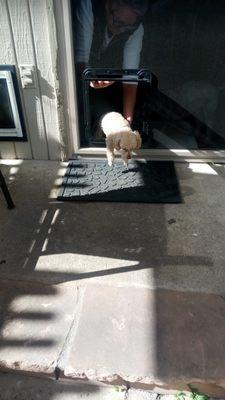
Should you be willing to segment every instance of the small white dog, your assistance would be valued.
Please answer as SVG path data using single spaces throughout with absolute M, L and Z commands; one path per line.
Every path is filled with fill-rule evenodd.
M 102 118 L 101 123 L 101 127 L 103 131 L 106 136 L 106 151 L 108 163 L 109 167 L 113 165 L 114 157 L 114 149 L 121 151 L 121 156 L 125 165 L 128 166 L 128 160 L 131 159 L 131 154 L 132 150 L 139 149 L 141 146 L 141 137 L 138 131 L 132 131 L 128 121 L 118 112 L 109 112 Z

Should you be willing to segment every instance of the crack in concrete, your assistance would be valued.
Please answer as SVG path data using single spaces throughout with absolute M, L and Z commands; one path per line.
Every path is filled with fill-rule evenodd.
M 130 386 L 129 382 L 126 382 L 126 388 L 124 396 L 124 400 L 128 400 L 129 398 L 129 394 Z
M 64 342 L 62 346 L 61 352 L 60 352 L 55 364 L 54 374 L 56 380 L 59 380 L 60 378 L 61 373 L 64 373 L 65 367 L 66 362 L 68 358 L 70 349 L 71 349 L 78 325 L 81 315 L 83 303 L 83 300 L 85 289 L 86 288 L 77 286 L 76 289 L 77 293 L 76 298 L 77 300 L 75 306 L 74 317 Z

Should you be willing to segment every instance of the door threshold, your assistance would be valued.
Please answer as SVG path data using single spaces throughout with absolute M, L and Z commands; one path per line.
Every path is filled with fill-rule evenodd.
M 218 150 L 199 150 L 169 149 L 142 149 L 136 152 L 133 152 L 133 158 L 140 159 L 163 160 L 169 160 L 179 162 L 214 162 L 225 163 L 225 150 L 220 151 Z M 100 158 L 106 157 L 106 149 L 101 147 L 85 147 L 77 150 L 75 153 L 78 156 Z M 119 152 L 115 152 L 116 157 L 120 157 Z

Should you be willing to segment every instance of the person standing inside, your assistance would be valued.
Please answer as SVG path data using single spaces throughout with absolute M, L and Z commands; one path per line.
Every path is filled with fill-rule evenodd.
M 80 84 L 81 79 L 81 75 L 85 67 L 100 68 L 127 69 L 139 69 L 144 31 L 142 19 L 148 8 L 148 0 L 80 0 L 75 7 L 74 41 L 77 78 Z M 117 102 L 122 101 L 121 108 L 121 112 L 130 124 L 132 123 L 137 94 L 137 82 L 122 83 L 122 87 L 116 83 L 107 81 L 92 81 L 90 85 L 95 92 L 94 95 L 98 100 L 103 112 L 109 99 L 117 98 Z M 112 104 L 111 110 L 114 108 Z

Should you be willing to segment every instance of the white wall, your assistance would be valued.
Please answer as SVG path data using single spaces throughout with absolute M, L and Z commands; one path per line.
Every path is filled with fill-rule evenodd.
M 62 104 L 60 100 L 59 83 L 57 80 L 57 47 L 52 0 L 0 0 L 0 64 L 11 64 L 16 66 L 20 80 L 19 66 L 24 65 L 34 65 L 37 75 L 37 82 L 35 88 L 22 88 L 21 80 L 19 81 L 28 138 L 28 142 L 0 142 L 0 158 L 14 158 L 44 160 L 61 160 L 65 158 L 66 148 L 66 144 L 63 120 Z

